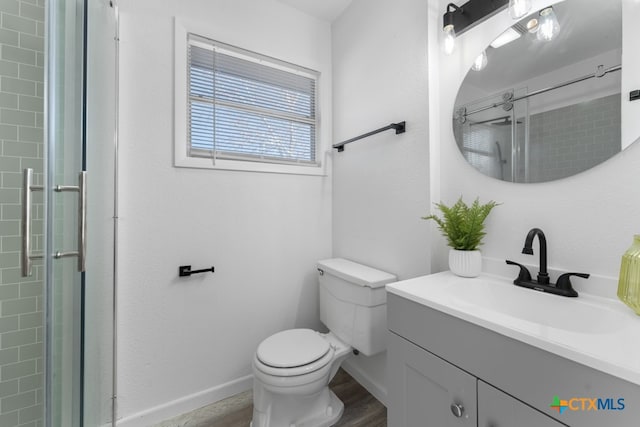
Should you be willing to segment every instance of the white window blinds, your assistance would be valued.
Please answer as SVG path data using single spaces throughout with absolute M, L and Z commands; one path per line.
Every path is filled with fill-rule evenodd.
M 191 34 L 188 34 L 188 148 L 190 156 L 295 164 L 317 166 L 317 86 L 318 74 L 314 71 L 245 51 Z

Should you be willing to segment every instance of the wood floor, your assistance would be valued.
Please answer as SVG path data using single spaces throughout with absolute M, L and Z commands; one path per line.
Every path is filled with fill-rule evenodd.
M 340 369 L 329 386 L 345 405 L 344 415 L 335 426 L 350 427 L 387 427 L 386 408 L 344 371 Z M 248 391 L 192 412 L 161 423 L 154 427 L 248 427 L 251 420 L 253 407 L 250 390 Z

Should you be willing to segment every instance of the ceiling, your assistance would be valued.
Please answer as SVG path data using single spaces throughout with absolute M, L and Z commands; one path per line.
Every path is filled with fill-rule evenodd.
M 352 0 L 277 0 L 281 3 L 285 4 L 308 14 L 329 22 L 332 22 L 345 10 Z

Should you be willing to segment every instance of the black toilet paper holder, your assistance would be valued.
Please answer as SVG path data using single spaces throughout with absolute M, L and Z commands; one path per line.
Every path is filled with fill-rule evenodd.
M 213 266 L 209 268 L 197 270 L 191 270 L 191 265 L 186 265 L 182 266 L 179 266 L 179 277 L 187 277 L 193 275 L 191 274 L 196 274 L 209 272 L 213 273 L 215 272 L 215 268 Z

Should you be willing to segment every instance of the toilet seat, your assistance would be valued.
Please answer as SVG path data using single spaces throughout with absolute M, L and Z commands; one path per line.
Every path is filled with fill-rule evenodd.
M 325 338 L 315 331 L 308 329 L 292 329 L 277 333 L 264 340 L 258 347 L 255 357 L 256 367 L 265 374 L 282 377 L 287 377 L 307 374 L 321 369 L 332 361 L 334 354 L 333 348 Z

